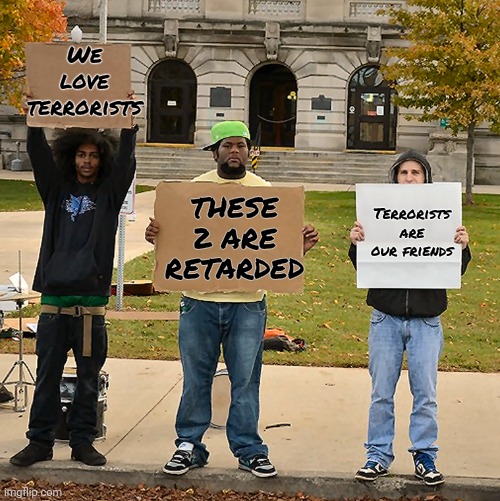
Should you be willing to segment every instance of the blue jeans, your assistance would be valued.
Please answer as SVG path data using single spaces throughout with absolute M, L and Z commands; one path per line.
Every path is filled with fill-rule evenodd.
M 369 415 L 368 440 L 365 445 L 368 459 L 376 461 L 388 468 L 394 459 L 393 447 L 395 419 L 394 412 L 394 395 L 401 372 L 404 352 L 406 350 L 410 388 L 413 398 L 412 412 L 410 417 L 409 434 L 411 443 L 410 452 L 418 451 L 425 452 L 435 459 L 438 448 L 435 444 L 438 430 L 436 392 L 438 363 L 443 347 L 443 335 L 440 317 L 416 318 L 397 317 L 374 310 L 372 314 L 369 338 L 369 370 L 372 380 L 372 391 Z
M 72 348 L 77 367 L 77 383 L 72 406 L 67 418 L 69 434 L 69 445 L 73 447 L 86 443 L 92 443 L 97 435 L 97 407 L 99 387 L 99 374 L 107 356 L 107 337 L 104 316 L 92 316 L 92 357 L 83 357 L 83 316 L 75 317 L 68 315 L 42 313 L 38 323 L 36 344 L 37 364 L 35 389 L 30 413 L 29 428 L 26 436 L 31 441 L 52 447 L 55 439 L 54 430 L 58 422 L 61 409 L 60 385 L 69 350 Z
M 259 406 L 259 394 L 262 363 L 263 336 L 266 322 L 266 301 L 243 303 L 222 303 L 197 300 L 183 296 L 180 304 L 179 345 L 184 378 L 182 395 L 176 419 L 177 446 L 184 441 L 194 445 L 194 451 L 197 463 L 206 464 L 209 454 L 202 439 L 211 421 L 212 385 L 222 347 L 231 387 L 231 401 L 226 428 L 226 433 L 230 448 L 235 456 L 246 459 L 258 454 L 268 454 L 268 449 L 258 434 Z

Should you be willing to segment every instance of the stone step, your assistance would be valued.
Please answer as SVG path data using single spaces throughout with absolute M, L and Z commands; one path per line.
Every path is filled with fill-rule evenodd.
M 256 172 L 269 181 L 297 182 L 336 183 L 353 184 L 357 182 L 385 182 L 387 178 L 387 171 L 397 156 L 393 154 L 330 152 L 314 152 L 292 151 L 288 150 L 278 151 L 262 151 Z M 216 167 L 209 153 L 196 148 L 149 147 L 139 145 L 136 150 L 138 178 L 172 179 L 187 180 Z

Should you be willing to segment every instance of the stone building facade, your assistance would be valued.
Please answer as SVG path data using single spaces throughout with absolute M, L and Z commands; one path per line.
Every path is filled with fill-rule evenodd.
M 384 47 L 402 43 L 399 30 L 376 12 L 391 5 L 405 7 L 404 0 L 107 0 L 107 28 L 103 24 L 99 0 L 66 0 L 66 10 L 69 30 L 77 23 L 84 32 L 83 42 L 97 41 L 104 28 L 109 43 L 129 43 L 132 47 L 132 85 L 138 96 L 146 102 L 144 113 L 139 118 L 141 142 L 199 146 L 208 143 L 210 127 L 217 121 L 228 119 L 242 120 L 249 123 L 252 137 L 259 137 L 262 146 L 303 151 L 343 151 L 398 152 L 411 148 L 437 155 L 454 164 L 453 155 L 462 155 L 462 141 L 451 138 L 437 123 L 422 123 L 404 118 L 419 111 L 395 108 L 392 98 L 393 93 L 379 72 L 379 63 L 385 62 Z M 476 170 L 476 183 L 500 183 L 499 139 L 484 126 L 478 130 Z

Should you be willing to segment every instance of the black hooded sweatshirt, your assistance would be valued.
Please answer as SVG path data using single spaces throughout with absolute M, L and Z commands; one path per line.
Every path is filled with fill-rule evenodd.
M 442 314 L 447 308 L 447 294 L 445 289 L 381 289 L 373 288 L 368 290 L 366 303 L 374 308 L 384 313 L 395 316 L 410 317 L 433 317 Z M 432 183 L 431 167 L 425 156 L 415 151 L 409 151 L 402 154 L 391 167 L 389 171 L 389 178 L 392 183 L 397 183 L 397 167 L 407 160 L 415 160 L 424 168 L 425 178 L 425 183 Z M 461 272 L 464 274 L 471 259 L 469 245 L 462 252 Z M 349 256 L 355 268 L 357 261 L 357 247 L 351 243 L 349 250 Z
M 38 262 L 34 278 L 33 289 L 47 295 L 66 296 L 109 296 L 111 283 L 118 216 L 125 196 L 134 177 L 136 165 L 135 156 L 135 145 L 136 129 L 122 129 L 118 149 L 114 156 L 110 173 L 93 183 L 80 183 L 66 178 L 55 164 L 51 149 L 46 140 L 43 129 L 30 127 L 28 131 L 27 149 L 33 168 L 36 185 L 44 205 L 45 213 L 42 239 Z

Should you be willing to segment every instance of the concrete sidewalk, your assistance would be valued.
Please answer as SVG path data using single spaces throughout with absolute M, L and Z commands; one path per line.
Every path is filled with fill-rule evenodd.
M 14 412 L 12 403 L 0 405 L 0 477 L 27 479 L 34 477 L 63 481 L 144 484 L 184 487 L 197 486 L 213 490 L 232 489 L 243 491 L 266 490 L 292 493 L 301 492 L 322 497 L 386 497 L 394 499 L 435 492 L 448 499 L 499 501 L 500 487 L 498 417 L 500 413 L 500 374 L 458 373 L 439 373 L 440 450 L 438 464 L 447 479 L 442 489 L 433 490 L 414 478 L 407 435 L 408 417 L 411 411 L 411 396 L 408 389 L 407 374 L 403 373 L 396 397 L 397 424 L 395 448 L 396 460 L 389 476 L 368 485 L 353 479 L 354 472 L 365 462 L 363 443 L 366 434 L 371 380 L 366 369 L 358 369 L 263 366 L 260 431 L 270 450 L 270 456 L 279 471 L 278 478 L 265 480 L 237 470 L 237 464 L 228 448 L 224 429 L 209 428 L 204 440 L 211 453 L 209 465 L 205 469 L 194 470 L 181 477 L 169 477 L 160 470 L 174 450 L 174 422 L 182 385 L 181 363 L 164 361 L 108 359 L 104 368 L 109 376 L 109 387 L 105 400 L 108 408 L 103 415 L 107 430 L 105 439 L 97 442 L 96 447 L 108 457 L 108 463 L 105 467 L 91 468 L 69 460 L 70 450 L 65 442 L 56 443 L 54 460 L 25 469 L 12 467 L 8 462 L 9 457 L 25 446 L 29 412 Z M 218 425 L 227 411 L 227 378 L 221 374 L 215 378 L 213 422 Z M 17 359 L 15 355 L 2 354 L 0 358 L 1 379 Z M 24 357 L 33 373 L 36 366 L 35 356 Z M 29 404 L 34 390 L 29 386 Z

